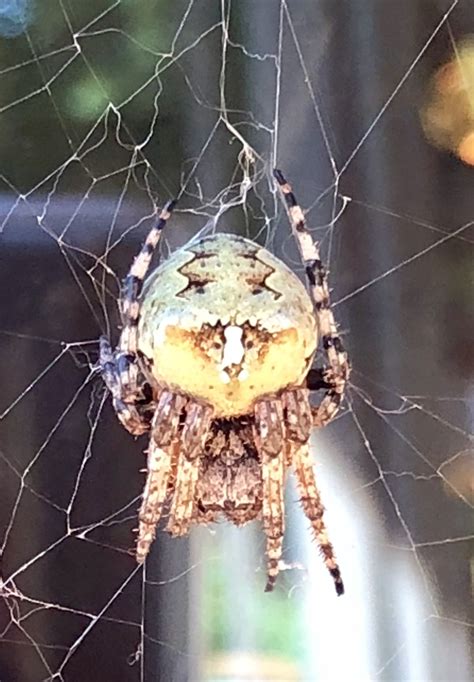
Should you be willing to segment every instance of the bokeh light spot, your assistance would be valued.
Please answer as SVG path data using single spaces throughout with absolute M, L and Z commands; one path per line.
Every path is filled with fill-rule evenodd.
M 474 165 L 474 36 L 465 38 L 459 45 L 455 54 L 450 61 L 441 66 L 433 76 L 429 85 L 425 102 L 420 112 L 421 120 L 425 134 L 430 143 L 439 148 L 454 153 L 460 160 L 469 165 Z

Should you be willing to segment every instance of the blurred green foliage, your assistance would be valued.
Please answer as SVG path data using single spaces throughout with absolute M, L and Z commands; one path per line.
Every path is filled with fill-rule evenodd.
M 156 67 L 168 59 L 160 55 L 170 52 L 178 14 L 173 11 L 173 4 L 154 0 L 125 0 L 116 4 L 99 0 L 64 0 L 60 12 L 56 0 L 22 0 L 30 4 L 25 15 L 29 18 L 22 31 L 5 30 L 0 38 L 0 154 L 7 177 L 19 191 L 27 191 L 64 162 L 111 106 L 119 108 L 122 119 L 122 136 L 125 142 L 139 141 L 147 135 L 156 93 L 162 89 L 162 84 L 155 74 Z M 166 96 L 160 103 L 160 113 L 166 120 L 176 106 L 174 88 L 167 85 Z M 149 87 L 140 89 L 147 82 Z

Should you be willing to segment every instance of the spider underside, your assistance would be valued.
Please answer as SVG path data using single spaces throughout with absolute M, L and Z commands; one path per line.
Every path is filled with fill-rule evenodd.
M 100 362 L 104 379 L 112 395 L 114 408 L 122 424 L 135 436 L 150 431 L 146 482 L 140 511 L 136 557 L 141 564 L 145 560 L 156 533 L 157 524 L 165 511 L 168 515 L 167 530 L 174 536 L 186 535 L 193 524 L 209 524 L 224 517 L 237 526 L 260 519 L 266 536 L 267 570 L 267 592 L 273 589 L 279 571 L 284 535 L 284 490 L 287 471 L 294 470 L 302 504 L 338 594 L 344 591 L 340 571 L 326 530 L 308 442 L 313 428 L 326 425 L 339 410 L 350 367 L 330 307 L 326 272 L 290 187 L 279 171 L 274 171 L 304 263 L 309 287 L 309 296 L 296 276 L 270 253 L 248 240 L 232 235 L 215 235 L 190 244 L 156 269 L 143 285 L 155 249 L 174 204 L 170 202 L 163 210 L 156 226 L 151 230 L 126 279 L 120 303 L 123 327 L 118 347 L 114 353 L 106 337 L 100 339 Z M 311 370 L 319 335 L 328 366 Z M 322 388 L 326 393 L 318 407 L 310 406 L 310 391 Z

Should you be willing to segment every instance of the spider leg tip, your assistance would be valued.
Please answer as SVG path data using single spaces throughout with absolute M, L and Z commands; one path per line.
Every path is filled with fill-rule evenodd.
M 344 592 L 344 585 L 341 577 L 340 574 L 339 568 L 335 567 L 337 568 L 331 568 L 329 571 L 334 580 L 334 584 L 336 591 L 337 595 L 340 596 L 345 593 Z
M 175 207 L 177 202 L 177 198 L 173 198 L 175 199 L 168 200 L 164 205 L 160 213 L 159 214 L 159 218 L 158 229 L 163 229 L 166 222 L 169 218 Z
M 281 170 L 274 168 L 273 170 L 273 174 L 278 183 L 278 184 L 282 185 L 286 183 L 286 181 Z
M 276 582 L 277 576 L 275 575 L 268 575 L 267 578 L 267 582 L 265 586 L 265 592 L 272 592 L 274 589 Z

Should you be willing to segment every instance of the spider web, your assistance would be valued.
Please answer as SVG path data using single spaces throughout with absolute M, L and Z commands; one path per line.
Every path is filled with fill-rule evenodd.
M 472 168 L 428 145 L 419 118 L 430 78 L 474 28 L 467 2 L 265 2 L 47 1 L 10 0 L 0 8 L 1 225 L 2 251 L 0 510 L 0 680 L 403 679 L 471 679 L 469 653 L 472 526 L 471 374 L 470 263 L 473 235 Z M 137 567 L 130 553 L 143 479 L 145 439 L 135 441 L 118 424 L 96 368 L 99 334 L 118 340 L 117 295 L 120 281 L 163 202 L 174 195 L 180 202 L 161 244 L 162 257 L 202 231 L 234 231 L 259 241 L 304 275 L 270 173 L 275 164 L 290 178 L 330 270 L 333 306 L 351 356 L 353 372 L 344 411 L 314 439 L 314 454 L 331 533 L 348 593 L 336 601 L 290 484 L 284 567 L 277 592 L 264 596 L 263 540 L 257 529 L 195 529 L 189 542 L 159 535 L 146 569 Z

